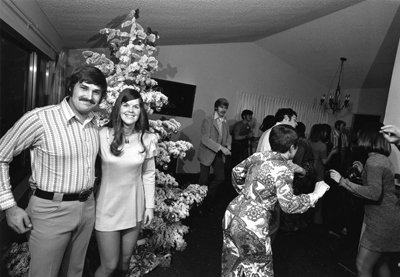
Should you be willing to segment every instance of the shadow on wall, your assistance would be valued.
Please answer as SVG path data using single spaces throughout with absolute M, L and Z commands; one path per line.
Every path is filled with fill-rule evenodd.
M 197 153 L 201 139 L 201 125 L 203 120 L 206 116 L 205 110 L 195 110 L 192 115 L 193 123 L 181 130 L 178 140 L 182 140 L 187 141 L 193 144 L 193 148 L 186 152 L 186 157 L 182 159 L 179 159 L 177 166 L 177 173 L 194 173 L 189 171 L 186 165 L 188 163 L 197 162 Z M 199 170 L 199 165 L 198 168 L 196 172 L 200 171 Z
M 159 62 L 158 64 L 158 68 L 157 72 L 153 74 L 152 78 L 159 78 L 167 80 L 174 78 L 178 71 L 176 67 L 173 67 L 169 64 L 167 64 L 165 68 L 162 63 Z

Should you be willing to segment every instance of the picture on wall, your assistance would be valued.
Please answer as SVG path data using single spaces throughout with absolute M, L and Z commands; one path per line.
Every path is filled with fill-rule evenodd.
M 155 114 L 159 114 L 175 116 L 186 117 L 191 118 L 192 116 L 195 97 L 196 86 L 194 85 L 177 82 L 160 79 L 152 78 L 157 81 L 161 92 L 168 97 L 168 104 L 163 106 L 160 111 L 154 111 Z

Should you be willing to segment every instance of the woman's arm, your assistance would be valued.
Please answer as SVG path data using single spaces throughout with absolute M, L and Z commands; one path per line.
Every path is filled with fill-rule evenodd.
M 327 150 L 326 145 L 321 156 L 322 157 L 321 159 L 323 164 L 326 165 L 330 160 L 334 154 L 338 153 L 338 149 L 337 146 L 333 147 L 330 153 L 329 154 L 328 156 L 327 154 Z
M 372 166 L 368 164 L 365 169 L 367 174 L 367 184 L 359 185 L 351 182 L 347 179 L 341 178 L 339 184 L 347 189 L 355 195 L 359 197 L 375 201 L 379 199 L 382 193 L 382 183 L 384 171 L 384 167 L 377 165 Z
M 154 217 L 154 213 L 155 183 L 155 161 L 154 157 L 146 159 L 145 159 L 143 164 L 142 167 L 142 177 L 144 189 L 145 197 L 145 205 L 144 226 L 148 226 L 151 222 Z
M 350 181 L 350 180 L 343 178 L 338 172 L 334 170 L 330 170 L 330 175 L 332 179 L 339 183 L 340 186 L 342 186 L 358 197 L 375 201 L 378 200 L 382 192 L 382 182 L 384 171 L 384 166 L 376 164 L 376 165 L 367 164 L 365 169 L 367 176 L 367 184 L 359 185 Z
M 146 141 L 149 143 L 146 146 L 146 156 L 142 165 L 142 180 L 144 188 L 145 198 L 145 203 L 144 226 L 148 226 L 151 222 L 154 217 L 155 188 L 155 178 L 156 172 L 155 161 L 155 157 L 157 150 L 157 137 L 153 134 L 147 134 L 151 136 L 148 140 L 146 136 Z

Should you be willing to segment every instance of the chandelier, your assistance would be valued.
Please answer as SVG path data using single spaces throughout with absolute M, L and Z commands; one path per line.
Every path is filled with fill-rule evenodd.
M 341 95 L 341 82 L 343 82 L 343 65 L 344 63 L 347 59 L 343 57 L 340 58 L 341 61 L 339 69 L 339 74 L 338 81 L 335 93 L 331 94 L 329 94 L 327 103 L 325 102 L 326 98 L 326 94 L 321 95 L 320 103 L 321 107 L 322 105 L 326 107 L 326 109 L 331 109 L 333 113 L 334 114 L 349 106 L 350 96 L 349 94 L 345 95 L 344 99 L 342 104 Z

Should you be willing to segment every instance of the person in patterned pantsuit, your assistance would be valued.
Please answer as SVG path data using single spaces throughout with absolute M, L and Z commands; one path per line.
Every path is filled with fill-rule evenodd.
M 325 182 L 318 182 L 315 186 L 314 193 L 294 196 L 292 186 L 295 168 L 289 162 L 297 152 L 298 136 L 293 126 L 282 124 L 272 128 L 269 140 L 272 151 L 257 152 L 236 166 L 232 172 L 232 183 L 239 194 L 228 206 L 223 221 L 222 277 L 238 277 L 247 276 L 270 277 L 274 276 L 273 269 L 270 230 L 271 216 L 277 201 L 285 213 L 301 213 L 314 206 L 318 199 L 322 197 L 329 187 Z

